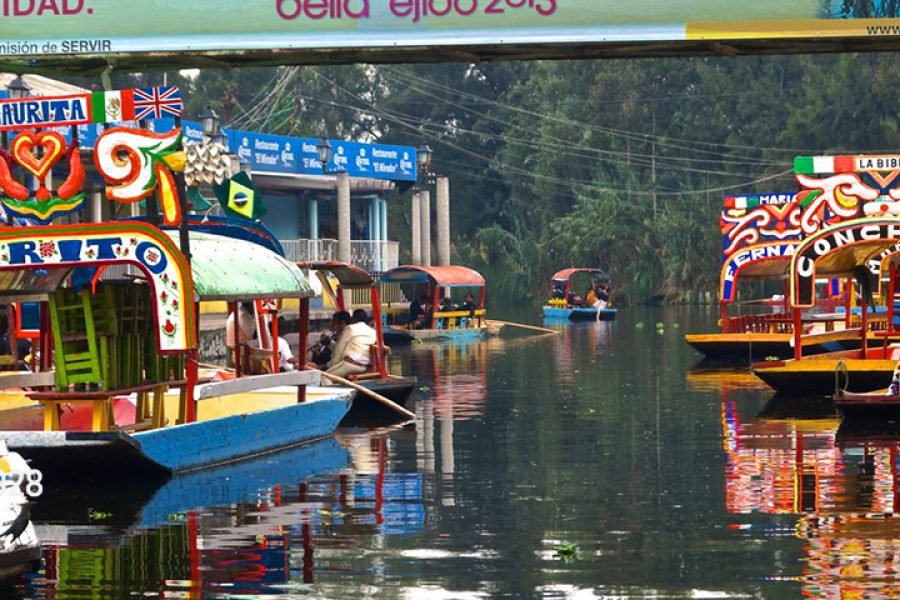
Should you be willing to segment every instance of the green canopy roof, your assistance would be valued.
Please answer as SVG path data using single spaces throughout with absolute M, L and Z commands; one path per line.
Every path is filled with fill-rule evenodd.
M 305 275 L 296 265 L 268 249 L 249 241 L 193 231 L 190 235 L 191 266 L 195 288 L 200 300 L 227 300 L 231 301 L 265 299 L 309 297 L 315 295 Z M 179 231 L 165 231 L 178 244 Z

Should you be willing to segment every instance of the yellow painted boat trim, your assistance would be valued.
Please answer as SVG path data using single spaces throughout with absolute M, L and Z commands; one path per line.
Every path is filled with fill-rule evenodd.
M 771 361 L 775 364 L 755 363 L 754 370 L 772 372 L 797 373 L 822 372 L 834 373 L 839 362 L 843 362 L 848 371 L 892 370 L 898 364 L 898 360 L 884 359 L 825 359 L 805 358 L 799 361 L 789 361 L 782 364 L 777 363 L 781 361 Z
M 725 344 L 749 342 L 788 342 L 792 338 L 792 334 L 786 333 L 721 333 L 717 334 L 691 334 L 685 335 L 685 340 L 689 343 L 720 343 Z

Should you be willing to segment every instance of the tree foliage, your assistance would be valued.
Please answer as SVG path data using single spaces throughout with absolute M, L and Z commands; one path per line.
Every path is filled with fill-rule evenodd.
M 435 151 L 434 172 L 451 176 L 453 242 L 456 259 L 483 270 L 496 293 L 518 298 L 530 292 L 546 293 L 546 278 L 556 269 L 574 265 L 604 267 L 615 277 L 618 298 L 640 301 L 658 297 L 676 302 L 689 294 L 717 289 L 721 242 L 716 224 L 723 195 L 796 190 L 790 172 L 795 154 L 896 151 L 898 126 L 895 91 L 900 85 L 900 57 L 895 54 L 709 58 L 461 64 L 259 68 L 227 71 L 207 70 L 192 78 L 170 73 L 167 78 L 187 88 L 189 117 L 210 102 L 233 127 L 307 136 L 324 135 L 407 145 L 431 144 Z M 408 199 L 401 197 L 391 201 L 393 232 L 401 241 L 409 238 Z M 835 2 L 835 10 L 874 11 L 888 3 Z M 137 76 L 125 83 L 158 83 L 161 75 Z

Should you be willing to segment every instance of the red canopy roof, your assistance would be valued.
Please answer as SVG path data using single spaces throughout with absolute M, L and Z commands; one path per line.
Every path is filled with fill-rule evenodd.
M 366 271 L 359 267 L 338 261 L 308 261 L 296 263 L 298 267 L 305 269 L 330 272 L 336 277 L 341 286 L 346 288 L 361 287 L 370 287 L 374 282 L 374 278 Z
M 467 267 L 454 265 L 448 266 L 434 266 L 428 267 L 407 265 L 388 270 L 381 276 L 381 281 L 386 282 L 415 283 L 424 283 L 431 282 L 443 287 L 455 287 L 470 286 L 485 287 L 485 279 L 476 271 Z
M 591 268 L 568 268 L 558 272 L 551 277 L 551 280 L 556 281 L 568 281 L 572 275 L 578 272 L 586 272 L 599 275 L 608 280 L 610 277 L 607 273 L 599 269 Z

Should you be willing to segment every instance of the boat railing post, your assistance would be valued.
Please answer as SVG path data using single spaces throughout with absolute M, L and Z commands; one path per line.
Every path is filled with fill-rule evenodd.
M 381 378 L 387 378 L 388 376 L 384 346 L 383 333 L 383 327 L 381 317 L 380 297 L 377 284 L 371 285 L 371 294 L 370 294 L 373 310 L 373 318 L 375 325 L 377 342 L 376 357 L 379 374 Z
M 305 370 L 307 358 L 307 348 L 309 331 L 310 303 L 308 297 L 299 298 L 299 338 L 298 357 L 301 362 L 300 368 Z M 304 403 L 306 400 L 306 385 L 297 387 L 298 398 L 297 399 L 298 403 Z
M 197 409 L 195 395 L 195 390 L 198 380 L 199 352 L 195 349 L 187 352 L 185 363 L 185 375 L 186 379 L 185 388 L 185 419 L 188 424 L 197 421 Z
M 861 294 L 860 305 L 860 328 L 862 357 L 863 359 L 867 358 L 868 326 L 868 317 L 867 319 L 868 306 L 865 294 Z
M 801 310 L 794 306 L 793 311 L 794 344 L 794 356 L 795 360 L 800 360 L 802 357 L 802 319 Z

